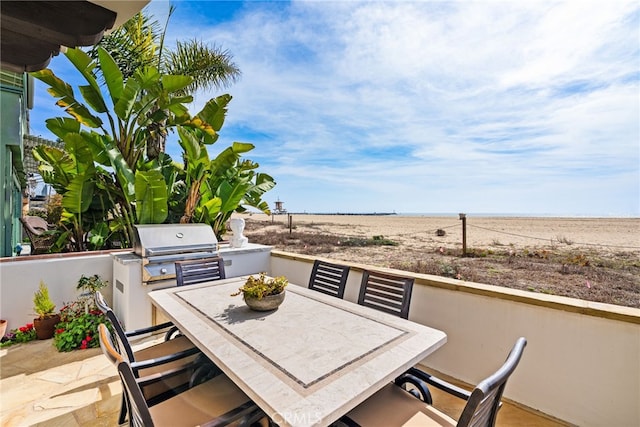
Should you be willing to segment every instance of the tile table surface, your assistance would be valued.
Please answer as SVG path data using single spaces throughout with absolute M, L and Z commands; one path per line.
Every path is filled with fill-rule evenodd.
M 249 309 L 240 296 L 230 295 L 246 282 L 245 276 L 197 285 L 153 291 L 148 294 L 154 305 L 168 317 L 280 426 L 327 426 L 442 345 L 447 341 L 444 332 L 292 284 L 287 286 L 285 300 L 276 311 L 258 312 Z

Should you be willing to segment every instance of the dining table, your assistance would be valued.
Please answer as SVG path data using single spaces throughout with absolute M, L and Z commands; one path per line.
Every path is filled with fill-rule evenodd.
M 169 319 L 279 426 L 301 427 L 330 425 L 380 389 L 446 343 L 446 334 L 442 331 L 345 300 L 331 296 L 291 283 L 285 288 L 285 299 L 277 309 L 264 312 L 250 310 L 241 295 L 233 295 L 246 282 L 248 275 L 198 284 L 152 291 L 148 295 L 153 305 Z

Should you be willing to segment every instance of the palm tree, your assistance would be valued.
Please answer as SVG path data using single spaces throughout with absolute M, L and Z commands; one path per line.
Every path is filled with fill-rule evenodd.
M 158 68 L 161 74 L 186 75 L 194 78 L 193 82 L 183 90 L 183 95 L 188 96 L 199 90 L 222 89 L 237 81 L 241 74 L 240 70 L 232 60 L 232 53 L 217 46 L 209 46 L 197 40 L 177 41 L 174 50 L 165 49 L 164 41 L 170 18 L 176 8 L 171 4 L 164 27 L 161 31 L 159 22 L 143 11 L 137 14 L 111 34 L 106 36 L 87 53 L 96 60 L 98 48 L 102 47 L 109 52 L 116 62 L 125 80 L 133 74 L 134 70 L 146 65 L 152 65 Z M 165 151 L 167 132 L 160 120 L 155 129 L 149 129 L 147 154 L 150 159 L 156 159 L 159 153 Z

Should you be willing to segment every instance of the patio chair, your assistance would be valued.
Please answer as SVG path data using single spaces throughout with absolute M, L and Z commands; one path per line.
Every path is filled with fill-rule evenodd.
M 148 376 L 172 369 L 176 374 L 163 381 L 150 384 L 142 389 L 144 394 L 149 402 L 161 401 L 189 387 L 194 381 L 194 374 L 204 377 L 212 377 L 220 373 L 219 369 L 202 354 L 199 349 L 184 336 L 180 335 L 169 340 L 169 331 L 165 337 L 165 341 L 136 351 L 132 348 L 129 338 L 164 330 L 174 325 L 170 322 L 129 332 L 125 332 L 114 313 L 106 303 L 101 293 L 97 291 L 95 296 L 96 304 L 106 317 L 112 327 L 116 344 L 111 346 L 124 359 L 132 363 L 132 368 L 136 376 Z M 120 424 L 124 422 L 126 415 L 125 401 L 123 399 L 119 420 Z M 116 365 L 118 360 L 103 348 L 103 353 Z M 103 338 L 101 336 L 101 347 Z M 114 342 L 110 337 L 110 342 Z
M 526 344 L 526 339 L 521 337 L 516 342 L 505 362 L 496 372 L 479 383 L 471 392 L 455 386 L 415 368 L 386 386 L 346 415 L 340 421 L 350 427 L 359 426 L 367 427 L 380 426 L 388 427 L 409 425 L 420 426 L 494 427 L 500 403 L 507 381 L 519 363 Z M 426 389 L 426 383 L 467 401 L 466 405 L 457 421 L 430 405 L 430 393 L 426 403 L 402 388 L 403 383 L 423 384 L 420 388 Z
M 309 289 L 321 292 L 342 299 L 344 295 L 346 283 L 350 267 L 319 260 L 315 260 L 309 282 Z
M 178 370 L 167 371 L 140 378 L 134 372 L 137 362 L 128 363 L 115 348 L 105 325 L 101 324 L 99 328 L 100 344 L 106 356 L 116 364 L 123 386 L 123 401 L 130 416 L 129 426 L 183 426 L 208 425 L 224 426 L 233 423 L 237 425 L 249 425 L 262 420 L 264 426 L 268 424 L 264 414 L 228 377 L 221 375 L 193 387 L 162 401 L 150 404 L 143 392 L 144 389 L 175 375 Z
M 223 258 L 219 257 L 211 257 L 202 259 L 179 261 L 175 263 L 177 286 L 183 286 L 206 282 L 214 280 L 220 280 L 226 278 Z
M 56 228 L 55 227 L 47 223 L 47 221 L 40 217 L 36 216 L 22 216 L 20 220 L 27 236 L 31 242 L 31 254 L 39 254 L 48 253 L 51 248 L 57 240 L 57 235 L 49 233 Z
M 409 309 L 414 279 L 384 273 L 365 270 L 363 274 L 359 296 L 358 300 L 358 304 L 380 310 L 407 319 L 409 313 Z

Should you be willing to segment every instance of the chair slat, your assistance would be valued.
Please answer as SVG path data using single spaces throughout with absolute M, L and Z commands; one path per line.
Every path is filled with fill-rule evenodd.
M 366 306 L 390 313 L 406 319 L 409 313 L 409 309 L 414 279 L 384 273 L 365 270 L 363 274 L 358 302 L 358 304 Z
M 310 278 L 309 285 L 309 289 L 315 290 L 326 294 L 340 298 L 343 298 L 347 279 L 350 268 L 351 267 L 318 260 L 315 260 Z
M 219 257 L 211 257 L 202 259 L 179 261 L 175 263 L 176 269 L 176 278 L 177 286 L 182 286 L 196 284 L 214 280 L 218 280 L 226 278 L 223 258 Z

